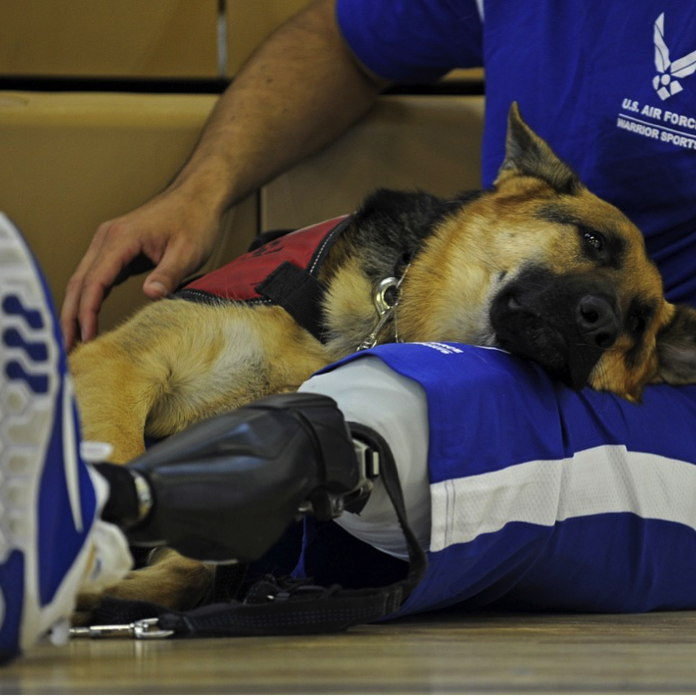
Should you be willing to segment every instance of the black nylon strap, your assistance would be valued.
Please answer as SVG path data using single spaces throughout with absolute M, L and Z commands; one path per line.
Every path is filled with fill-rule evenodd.
M 425 553 L 408 523 L 406 508 L 397 467 L 390 448 L 382 436 L 372 429 L 362 424 L 349 422 L 349 428 L 352 434 L 369 443 L 374 443 L 380 456 L 380 470 L 379 474 L 395 511 L 400 526 L 406 540 L 410 566 L 407 578 L 401 584 L 404 594 L 404 599 L 413 591 L 423 578 L 427 569 L 427 559 Z
M 325 285 L 311 274 L 289 261 L 285 261 L 262 282 L 254 288 L 259 294 L 285 309 L 298 323 L 320 341 L 322 340 L 322 316 L 321 305 L 325 292 Z
M 173 630 L 177 636 L 218 637 L 273 635 L 308 635 L 343 631 L 354 625 L 376 621 L 396 611 L 401 604 L 402 596 L 399 592 L 327 590 L 323 587 L 314 592 L 308 591 L 308 585 L 284 598 L 282 590 L 277 592 L 279 585 L 267 581 L 269 591 L 267 602 L 256 604 L 236 601 L 228 604 L 213 604 L 182 614 L 164 614 L 159 617 L 159 627 L 164 630 Z

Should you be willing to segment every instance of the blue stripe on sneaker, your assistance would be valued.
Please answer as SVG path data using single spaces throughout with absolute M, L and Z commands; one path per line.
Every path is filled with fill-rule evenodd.
M 36 394 L 44 394 L 48 392 L 49 384 L 48 376 L 44 374 L 34 375 L 27 373 L 19 362 L 15 361 L 8 361 L 6 366 L 5 373 L 9 379 L 16 380 L 23 380 L 32 391 Z
M 30 327 L 34 329 L 41 329 L 44 325 L 40 311 L 28 308 L 23 305 L 20 298 L 15 295 L 8 295 L 4 300 L 2 306 L 3 311 L 9 315 L 17 315 L 22 316 Z
M 3 334 L 3 342 L 6 346 L 16 348 L 21 348 L 32 361 L 36 362 L 45 362 L 48 358 L 48 350 L 45 343 L 27 341 L 17 329 L 13 328 L 6 330 Z
M 49 603 L 83 547 L 87 536 L 97 515 L 96 494 L 85 465 L 75 457 L 73 461 L 67 461 L 69 449 L 63 439 L 63 418 L 70 418 L 73 425 L 70 435 L 78 444 L 77 415 L 73 401 L 70 407 L 71 411 L 68 415 L 61 407 L 65 385 L 61 384 L 61 391 L 56 395 L 55 417 L 46 456 L 53 458 L 55 464 L 45 467 L 38 498 L 38 516 L 39 524 L 37 557 L 40 561 L 39 582 L 39 598 L 42 605 Z M 72 490 L 67 480 L 69 476 L 73 477 L 76 491 Z M 77 519 L 74 505 L 79 507 Z
M 44 342 L 32 341 L 24 337 L 17 328 L 13 326 L 2 333 L 2 343 L 9 348 L 18 348 L 22 350 L 30 362 L 37 363 L 47 362 L 48 357 L 48 347 Z M 35 394 L 46 394 L 49 387 L 48 377 L 44 372 L 37 373 L 15 360 L 9 360 L 5 369 L 6 376 L 10 379 L 24 381 Z M 9 295 L 3 299 L 2 308 L 6 314 L 23 318 L 29 330 L 40 330 L 45 325 L 39 310 L 28 307 L 15 295 Z
M 19 654 L 19 646 L 18 639 L 24 603 L 24 586 L 21 580 L 24 576 L 24 555 L 15 549 L 0 566 L 0 588 L 12 587 L 12 596 L 9 602 L 7 597 L 2 596 L 2 605 L 3 613 L 0 625 L 0 664 Z

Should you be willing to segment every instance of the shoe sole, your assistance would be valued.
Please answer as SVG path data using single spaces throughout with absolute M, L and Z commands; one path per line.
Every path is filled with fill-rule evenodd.
M 6 217 L 0 213 L 0 477 L 0 657 L 10 658 L 35 642 L 44 627 L 40 600 L 37 550 L 38 524 L 38 498 L 55 411 L 55 400 L 61 377 L 58 371 L 59 347 L 54 335 L 54 317 L 47 290 L 44 286 L 32 255 L 21 236 Z

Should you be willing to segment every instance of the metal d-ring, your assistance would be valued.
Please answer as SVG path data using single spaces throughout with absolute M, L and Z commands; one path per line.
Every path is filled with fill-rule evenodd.
M 398 289 L 400 282 L 396 277 L 388 277 L 381 280 L 378 284 L 373 296 L 373 302 L 378 314 L 378 319 L 373 329 L 368 337 L 358 346 L 357 351 L 365 350 L 374 347 L 377 342 L 377 338 L 381 330 L 389 319 L 397 303 L 398 294 L 393 292 L 394 300 L 390 301 L 388 294 L 390 291 Z
M 373 299 L 374 304 L 380 317 L 384 316 L 388 312 L 394 309 L 398 295 L 395 292 L 391 293 L 393 297 L 393 301 L 389 301 L 388 294 L 390 290 L 396 290 L 399 285 L 399 280 L 394 277 L 387 277 L 380 281 L 375 291 Z

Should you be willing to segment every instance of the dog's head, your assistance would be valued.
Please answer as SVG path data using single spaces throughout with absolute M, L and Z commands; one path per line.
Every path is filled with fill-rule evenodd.
M 661 276 L 647 256 L 641 232 L 617 209 L 589 192 L 570 168 L 524 122 L 515 103 L 510 111 L 505 159 L 493 188 L 443 222 L 449 267 L 446 296 L 479 308 L 478 316 L 458 317 L 456 310 L 442 320 L 449 324 L 448 337 L 469 340 L 502 348 L 533 359 L 574 388 L 590 387 L 611 391 L 631 400 L 639 399 L 644 386 L 649 382 L 696 383 L 696 310 L 674 306 L 664 299 Z

